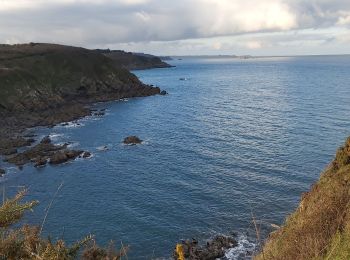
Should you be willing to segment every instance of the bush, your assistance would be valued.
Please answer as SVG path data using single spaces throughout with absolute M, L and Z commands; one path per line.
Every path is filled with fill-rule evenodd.
M 0 259 L 4 259 L 13 260 L 17 259 L 48 260 L 68 260 L 80 258 L 88 260 L 117 260 L 126 254 L 127 248 L 123 248 L 120 252 L 116 251 L 112 245 L 105 249 L 97 246 L 92 236 L 88 236 L 80 241 L 71 246 L 67 246 L 63 240 L 59 240 L 53 243 L 50 239 L 43 239 L 40 235 L 40 228 L 35 226 L 24 225 L 18 228 L 11 228 L 11 226 L 19 221 L 27 210 L 32 210 L 34 206 L 39 203 L 35 201 L 24 203 L 19 202 L 22 200 L 26 193 L 25 191 L 20 191 L 14 198 L 6 200 L 0 208 Z M 83 251 L 82 255 L 79 254 Z

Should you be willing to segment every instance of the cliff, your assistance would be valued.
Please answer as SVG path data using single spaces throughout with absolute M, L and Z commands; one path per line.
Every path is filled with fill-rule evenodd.
M 291 259 L 350 259 L 350 136 L 342 148 L 339 148 L 333 161 L 321 176 L 319 181 L 311 187 L 311 190 L 302 195 L 299 206 L 296 211 L 287 218 L 285 224 L 278 230 L 272 233 L 261 252 L 255 259 L 282 259 L 286 260 Z
M 59 122 L 71 120 L 89 113 L 85 105 L 93 102 L 114 100 L 131 97 L 140 97 L 159 94 L 161 89 L 146 85 L 141 82 L 120 63 L 116 60 L 111 59 L 98 51 L 74 47 L 50 44 L 38 44 L 32 43 L 17 45 L 0 45 L 0 115 L 3 120 L 0 130 L 0 136 L 5 129 L 24 126 L 47 125 L 54 124 Z

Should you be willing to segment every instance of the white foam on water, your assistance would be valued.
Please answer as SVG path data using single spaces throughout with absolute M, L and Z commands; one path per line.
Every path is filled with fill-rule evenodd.
M 236 247 L 227 250 L 225 254 L 225 257 L 230 260 L 235 260 L 252 259 L 253 254 L 256 248 L 256 244 L 249 241 L 247 237 L 244 235 L 240 235 L 237 240 L 238 244 Z
M 84 158 L 83 155 L 84 154 L 82 154 L 74 159 L 74 161 L 81 161 L 90 160 L 94 158 L 95 156 L 92 152 L 91 155 L 88 157 Z
M 55 133 L 51 133 L 50 135 L 49 133 L 49 137 L 52 141 L 56 141 L 62 138 L 63 136 L 64 138 L 64 134 Z
M 68 128 L 74 128 L 83 127 L 84 125 L 83 123 L 75 121 L 71 121 L 73 122 L 68 122 L 60 124 L 59 127 Z
M 126 144 L 123 142 L 122 141 L 121 146 L 131 146 L 129 147 L 138 146 L 150 144 L 148 142 L 144 141 L 140 142 L 142 143 L 135 143 L 137 144 L 134 143 Z
M 106 145 L 107 146 L 100 146 L 96 148 L 98 151 L 108 151 L 109 149 L 110 148 Z
M 69 143 L 67 147 L 69 148 L 73 148 L 78 146 L 81 144 L 78 142 L 73 142 Z

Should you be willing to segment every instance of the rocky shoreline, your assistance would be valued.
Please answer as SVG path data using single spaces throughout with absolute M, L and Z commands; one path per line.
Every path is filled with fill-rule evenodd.
M 111 96 L 95 100 L 78 102 L 64 105 L 56 109 L 50 109 L 46 111 L 37 111 L 8 114 L 2 114 L 2 125 L 0 128 L 0 154 L 3 158 L 3 161 L 18 166 L 20 170 L 26 164 L 32 163 L 36 167 L 41 167 L 49 163 L 53 165 L 67 162 L 75 159 L 78 157 L 87 158 L 91 155 L 89 151 L 73 150 L 68 149 L 68 143 L 63 145 L 56 145 L 52 143 L 49 137 L 46 137 L 37 144 L 33 146 L 31 145 L 36 142 L 33 135 L 26 135 L 25 130 L 29 128 L 41 126 L 49 127 L 53 127 L 58 124 L 69 122 L 88 116 L 102 116 L 106 113 L 102 110 L 97 111 L 88 107 L 95 102 L 105 102 L 115 100 L 113 94 Z M 142 96 L 161 95 L 160 89 L 155 87 L 145 86 L 149 91 L 143 92 Z M 5 170 L 0 167 L 0 176 L 5 175 Z M 129 96 L 125 96 L 122 98 L 130 98 L 134 95 Z M 18 152 L 19 149 L 24 149 L 24 152 Z
M 46 165 L 46 163 L 56 164 L 72 160 L 80 156 L 89 157 L 84 151 L 68 150 L 68 144 L 60 146 L 52 144 L 48 137 L 32 147 L 35 142 L 32 135 L 27 137 L 24 133 L 27 128 L 42 126 L 52 127 L 60 123 L 72 121 L 90 115 L 100 116 L 104 115 L 104 111 L 93 111 L 89 106 L 94 103 L 120 100 L 125 98 L 144 97 L 155 95 L 165 95 L 166 91 L 161 91 L 160 88 L 144 84 L 133 74 L 121 66 L 116 59 L 112 60 L 97 51 L 74 47 L 50 44 L 26 44 L 22 45 L 5 45 L 0 47 L 0 116 L 1 120 L 0 131 L 0 154 L 6 162 L 14 164 L 21 168 L 24 164 L 32 163 L 37 167 Z M 0 175 L 4 174 L 1 163 L 0 164 Z
M 173 253 L 173 257 L 175 260 L 179 259 L 206 260 L 212 260 L 219 259 L 225 256 L 225 252 L 229 249 L 237 246 L 238 244 L 234 238 L 229 236 L 218 235 L 209 241 L 207 241 L 205 245 L 200 245 L 196 239 L 186 240 L 176 245 L 176 247 Z

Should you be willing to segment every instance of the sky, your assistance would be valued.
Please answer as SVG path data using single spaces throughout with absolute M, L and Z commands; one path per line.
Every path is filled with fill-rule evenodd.
M 10 44 L 32 42 L 47 42 L 94 48 L 122 49 L 127 51 L 151 53 L 158 55 L 304 55 L 331 54 L 350 54 L 350 0 L 0 0 L 0 43 Z

